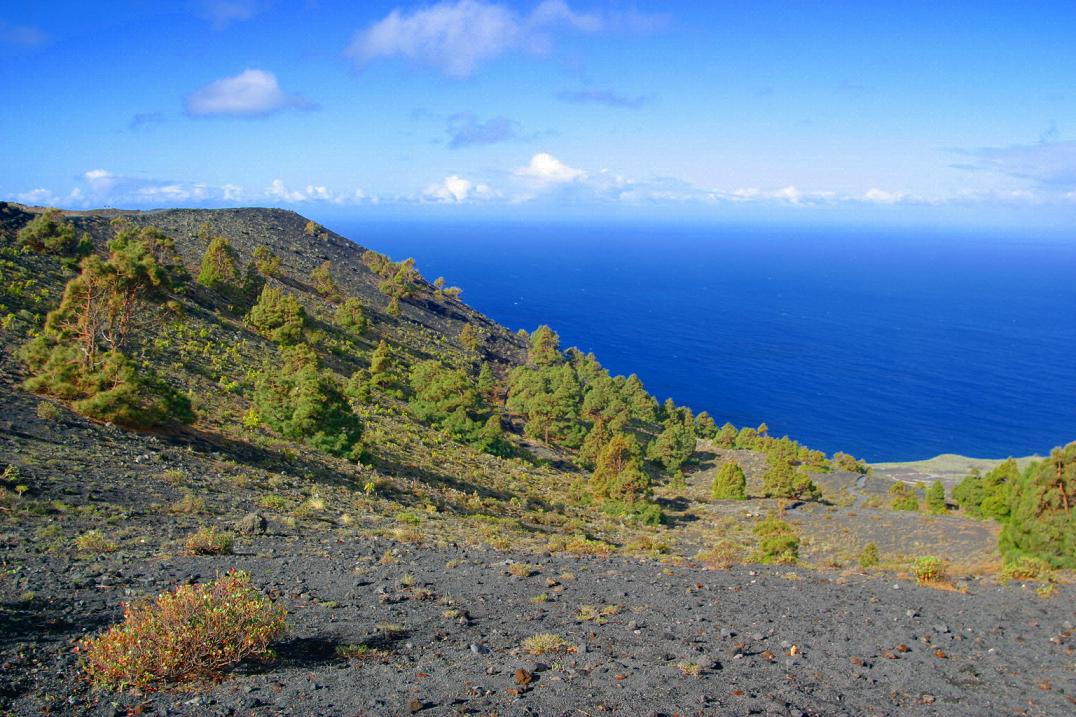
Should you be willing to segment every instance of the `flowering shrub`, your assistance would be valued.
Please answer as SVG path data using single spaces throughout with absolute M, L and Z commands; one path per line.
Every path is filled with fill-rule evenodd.
M 81 666 L 86 677 L 98 687 L 121 690 L 134 687 L 153 690 L 169 684 L 217 680 L 229 669 L 247 658 L 265 659 L 272 656 L 268 643 L 284 633 L 286 610 L 253 588 L 248 573 L 233 570 L 213 582 L 181 586 L 156 598 L 124 605 L 124 620 L 96 638 L 82 640 L 74 650 L 81 655 Z

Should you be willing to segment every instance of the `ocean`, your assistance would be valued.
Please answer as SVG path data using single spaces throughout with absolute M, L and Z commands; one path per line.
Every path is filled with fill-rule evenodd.
M 356 242 L 399 259 L 412 256 L 428 280 L 443 274 L 470 305 L 512 329 L 548 324 L 561 335 L 562 344 L 593 352 L 612 373 L 637 373 L 651 392 L 740 426 L 767 423 L 773 436 L 786 434 L 826 453 L 842 450 L 871 461 L 915 460 L 947 452 L 986 458 L 1030 455 L 1076 439 L 1076 238 L 895 230 L 744 228 L 673 224 L 336 222 L 326 224 Z

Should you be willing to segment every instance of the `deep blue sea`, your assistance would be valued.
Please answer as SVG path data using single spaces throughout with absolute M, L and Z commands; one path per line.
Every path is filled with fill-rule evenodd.
M 442 224 L 327 222 L 337 232 L 398 259 L 413 256 L 427 279 L 444 275 L 450 285 L 462 286 L 464 301 L 512 329 L 548 324 L 561 334 L 562 344 L 593 352 L 613 373 L 637 372 L 651 392 L 740 425 L 769 424 L 772 434 L 787 434 L 824 452 L 843 450 L 873 461 L 922 459 L 947 451 L 980 457 L 1027 455 L 1076 439 L 1076 237 L 1046 237 L 839 229 L 742 228 L 670 225 L 494 223 Z

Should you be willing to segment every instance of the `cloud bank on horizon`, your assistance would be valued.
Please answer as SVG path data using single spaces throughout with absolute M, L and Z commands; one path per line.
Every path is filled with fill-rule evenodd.
M 268 0 L 194 0 L 182 16 L 133 1 L 72 8 L 38 7 L 0 12 L 0 77 L 23 102 L 0 120 L 8 169 L 0 179 L 0 199 L 68 207 L 267 204 L 298 205 L 342 213 L 396 206 L 417 214 L 466 205 L 471 213 L 512 214 L 521 207 L 607 216 L 623 210 L 721 218 L 749 206 L 809 220 L 813 210 L 852 220 L 914 211 L 925 217 L 996 220 L 1006 213 L 1060 226 L 1076 218 L 1076 130 L 1065 121 L 1075 116 L 1076 6 L 1046 2 L 1029 9 L 982 8 L 978 15 L 909 6 L 799 8 L 768 0 L 740 8 L 681 2 L 626 4 L 577 0 L 442 0 L 432 3 L 279 3 Z

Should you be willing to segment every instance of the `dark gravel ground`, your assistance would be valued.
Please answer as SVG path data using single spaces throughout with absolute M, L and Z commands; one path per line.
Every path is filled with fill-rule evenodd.
M 21 565 L 21 584 L 37 595 L 29 605 L 5 604 L 0 642 L 0 703 L 8 714 L 319 715 L 474 715 L 721 714 L 823 715 L 994 714 L 1064 715 L 1076 710 L 1073 628 L 1076 589 L 1065 585 L 1049 600 L 1019 586 L 977 582 L 966 595 L 883 578 L 757 566 L 715 572 L 626 559 L 532 556 L 533 576 L 511 576 L 504 553 L 467 549 L 427 549 L 375 539 L 347 542 L 259 536 L 240 544 L 235 557 L 144 559 L 112 555 L 92 561 L 28 557 Z M 92 692 L 76 675 L 72 641 L 120 618 L 120 600 L 164 589 L 177 581 L 207 579 L 232 566 L 243 568 L 289 608 L 290 634 L 277 647 L 280 659 L 268 666 L 245 666 L 218 685 L 179 693 L 114 695 Z M 525 654 L 520 643 L 535 633 L 553 633 L 567 640 L 569 651 L 536 657 Z M 363 643 L 384 652 L 358 661 L 336 657 L 336 646 Z M 577 619 L 582 605 L 618 607 L 600 623 Z M 533 675 L 531 684 L 519 687 L 514 676 L 520 667 Z

